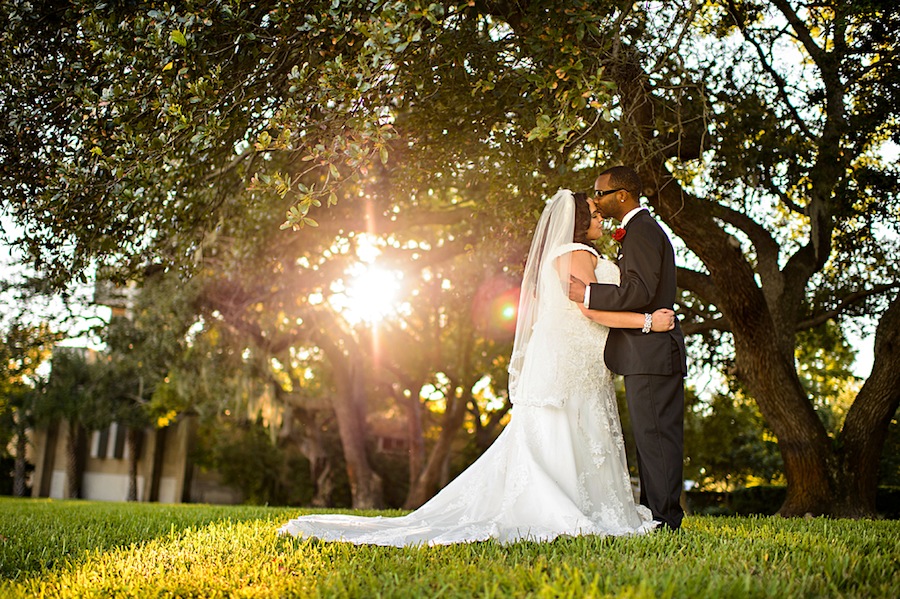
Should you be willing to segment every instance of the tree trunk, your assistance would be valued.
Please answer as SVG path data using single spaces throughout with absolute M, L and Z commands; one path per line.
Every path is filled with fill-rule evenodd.
M 743 324 L 735 328 L 734 335 L 739 377 L 746 382 L 764 417 L 778 439 L 779 449 L 783 459 L 788 486 L 786 499 L 778 514 L 786 516 L 819 515 L 827 512 L 832 499 L 829 462 L 833 454 L 830 440 L 801 385 L 793 363 L 787 361 L 774 345 L 773 335 L 766 333 L 772 329 L 759 324 L 747 326 Z
M 880 320 L 876 333 L 873 370 L 849 410 L 839 437 L 840 459 L 835 468 L 836 494 L 832 515 L 847 517 L 870 517 L 876 514 L 875 504 L 879 466 L 890 421 L 900 405 L 900 294 L 898 294 Z
M 471 390 L 477 379 L 472 369 L 472 354 L 474 346 L 474 332 L 465 329 L 459 354 L 460 360 L 457 376 L 451 376 L 451 381 L 448 387 L 451 396 L 447 398 L 447 407 L 445 412 L 439 437 L 428 458 L 427 463 L 419 475 L 412 482 L 404 504 L 405 509 L 414 509 L 422 505 L 436 493 L 445 473 L 452 443 L 464 422 L 468 405 L 472 398 Z M 462 390 L 459 398 L 455 397 L 455 391 L 459 386 Z
M 778 514 L 786 516 L 797 516 L 807 514 L 849 518 L 875 517 L 878 469 L 890 420 L 900 404 L 900 295 L 881 318 L 876 336 L 875 363 L 871 374 L 850 408 L 837 442 L 832 442 L 825 433 L 802 389 L 794 389 L 793 399 L 778 396 L 786 387 L 785 377 L 773 376 L 774 368 L 760 368 L 754 375 L 754 391 L 761 409 L 778 437 L 788 480 L 788 495 Z M 766 355 L 765 349 L 756 351 L 760 358 Z
M 778 513 L 785 516 L 817 515 L 831 513 L 835 494 L 832 465 L 835 459 L 832 443 L 799 380 L 793 355 L 795 319 L 774 314 L 743 255 L 738 251 L 728 248 L 721 238 L 723 234 L 708 215 L 696 214 L 697 207 L 688 205 L 684 211 L 686 219 L 678 218 L 673 226 L 709 269 L 709 277 L 716 290 L 715 303 L 731 324 L 739 378 L 746 383 L 762 414 L 777 437 L 788 483 L 787 498 Z M 674 184 L 659 192 L 660 204 L 684 204 L 680 191 Z
M 84 457 L 86 445 L 86 433 L 83 426 L 77 422 L 69 421 L 67 442 L 66 449 L 66 476 L 67 498 L 73 499 L 82 498 L 82 483 L 84 467 Z
M 409 497 L 425 467 L 426 461 L 426 455 L 422 422 L 422 410 L 421 401 L 417 393 L 412 395 L 408 399 L 404 396 L 402 390 L 395 389 L 394 395 L 397 402 L 406 407 L 407 435 L 409 450 L 408 462 L 409 472 L 409 491 L 405 503 L 409 503 Z
M 16 440 L 16 449 L 14 469 L 13 496 L 18 497 L 24 497 L 26 494 L 26 469 L 27 433 L 25 420 L 20 412 L 16 419 L 16 427 L 17 431 Z
M 329 320 L 327 324 L 319 322 L 315 315 L 310 315 L 309 322 L 315 342 L 326 354 L 332 366 L 336 390 L 333 400 L 333 406 L 337 421 L 351 491 L 353 507 L 357 509 L 375 509 L 383 507 L 383 495 L 382 478 L 371 468 L 366 448 L 366 396 L 364 370 L 367 360 L 353 337 L 345 334 L 337 343 L 331 333 L 324 333 L 324 327 L 328 326 L 332 331 L 341 329 L 341 325 L 333 315 L 319 314 Z
M 383 490 L 381 477 L 371 468 L 366 449 L 366 425 L 363 408 L 365 400 L 361 365 L 352 364 L 348 359 L 345 364 L 349 377 L 338 377 L 334 406 L 351 489 L 353 508 L 358 509 L 378 509 L 383 507 Z
M 138 466 L 143 438 L 143 431 L 134 428 L 129 426 L 126 432 L 126 443 L 129 449 L 129 469 L 128 473 L 129 481 L 126 501 L 138 501 L 137 482 Z
M 467 406 L 470 396 L 469 392 L 464 392 L 462 398 L 454 398 L 444 416 L 440 434 L 437 442 L 431 452 L 424 468 L 411 485 L 406 499 L 404 503 L 404 509 L 414 509 L 425 503 L 437 492 L 442 471 L 442 467 L 446 462 L 449 455 L 452 443 L 465 420 Z
M 313 485 L 313 495 L 310 501 L 312 506 L 321 507 L 326 507 L 331 505 L 334 488 L 334 472 L 330 458 L 325 448 L 315 411 L 296 407 L 291 411 L 292 417 L 303 423 L 304 433 L 298 444 L 300 451 L 309 462 L 310 474 L 310 479 Z M 284 431 L 290 420 L 286 418 L 282 433 L 286 436 L 296 436 L 292 433 Z
M 327 459 L 317 460 L 312 472 L 314 477 L 315 491 L 310 504 L 315 507 L 326 507 L 332 505 L 332 498 L 335 486 L 334 479 L 334 473 L 331 461 Z

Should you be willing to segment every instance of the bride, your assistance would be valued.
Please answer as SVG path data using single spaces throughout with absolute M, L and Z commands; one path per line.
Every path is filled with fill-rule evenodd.
M 454 544 L 495 539 L 504 544 L 521 540 L 548 541 L 562 535 L 623 535 L 644 533 L 655 528 L 649 509 L 635 504 L 626 463 L 624 443 L 610 371 L 605 367 L 603 355 L 608 327 L 643 328 L 646 315 L 627 312 L 589 312 L 566 297 L 570 273 L 588 280 L 619 284 L 617 265 L 600 257 L 589 242 L 601 236 L 601 218 L 585 195 L 561 189 L 546 205 L 538 223 L 525 268 L 510 372 L 509 391 L 513 407 L 511 420 L 490 448 L 473 464 L 419 509 L 402 517 L 370 517 L 329 514 L 308 515 L 291 520 L 280 529 L 280 533 L 331 541 L 393 546 Z M 671 310 L 659 310 L 652 315 L 653 331 L 671 330 L 675 318 Z

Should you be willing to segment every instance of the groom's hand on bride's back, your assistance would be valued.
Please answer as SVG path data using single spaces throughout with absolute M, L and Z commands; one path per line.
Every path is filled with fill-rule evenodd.
M 586 283 L 574 275 L 570 275 L 568 294 L 570 300 L 580 304 L 584 302 Z

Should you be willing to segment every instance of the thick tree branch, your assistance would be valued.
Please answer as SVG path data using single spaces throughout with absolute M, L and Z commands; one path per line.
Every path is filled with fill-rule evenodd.
M 781 275 L 778 264 L 778 259 L 781 248 L 766 229 L 747 215 L 720 204 L 712 203 L 713 212 L 715 216 L 736 227 L 747 235 L 756 250 L 759 274 L 769 282 L 781 287 Z
M 824 63 L 826 56 L 826 52 L 816 44 L 807 26 L 797 14 L 793 7 L 785 0 L 773 0 L 773 3 L 784 16 L 795 32 L 797 37 L 818 67 L 824 72 L 826 69 Z
M 836 317 L 849 307 L 869 297 L 875 296 L 894 289 L 900 288 L 900 283 L 894 283 L 890 284 L 877 285 L 870 289 L 853 292 L 842 298 L 835 308 L 821 312 L 797 323 L 796 331 L 801 331 L 816 327 Z
M 683 267 L 677 267 L 677 283 L 678 287 L 689 291 L 700 297 L 704 302 L 715 305 L 717 304 L 718 294 L 716 288 L 709 275 L 690 269 Z
M 770 75 L 775 83 L 779 95 L 791 116 L 793 122 L 809 140 L 813 140 L 817 137 L 810 131 L 805 122 L 791 102 L 786 90 L 787 84 L 783 77 L 777 72 L 767 58 L 766 53 L 759 42 L 752 37 L 737 7 L 733 1 L 729 0 L 728 5 L 735 23 L 745 39 L 753 46 L 756 51 L 764 71 Z M 803 27 L 803 23 L 798 20 L 799 26 Z M 797 25 L 792 23 L 796 30 Z M 814 43 L 812 45 L 818 50 Z
M 711 319 L 705 319 L 701 321 L 691 322 L 684 322 L 680 325 L 685 336 L 713 331 L 731 331 L 731 325 L 726 317 Z

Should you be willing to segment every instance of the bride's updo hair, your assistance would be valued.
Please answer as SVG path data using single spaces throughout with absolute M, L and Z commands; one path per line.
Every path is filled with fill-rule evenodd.
M 592 214 L 587 194 L 582 192 L 573 193 L 575 205 L 574 226 L 573 242 L 580 243 L 593 247 L 593 245 L 587 238 L 587 233 L 591 224 Z

